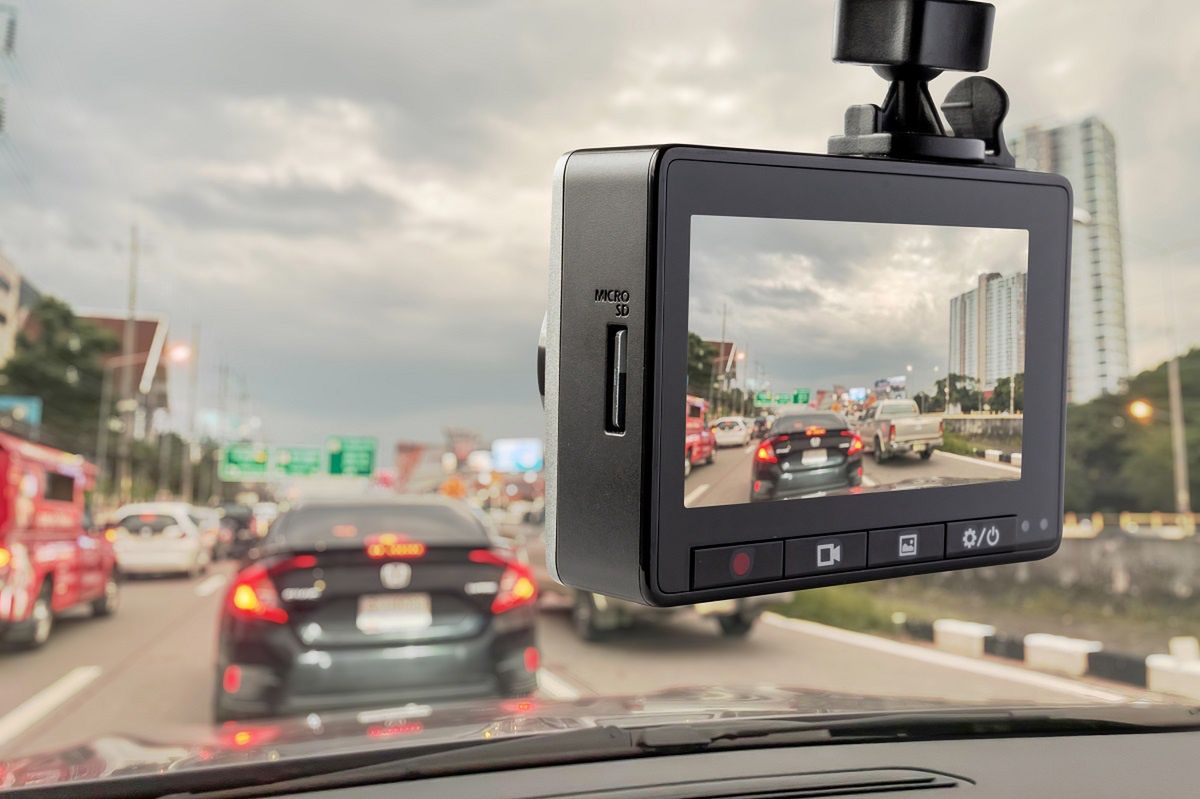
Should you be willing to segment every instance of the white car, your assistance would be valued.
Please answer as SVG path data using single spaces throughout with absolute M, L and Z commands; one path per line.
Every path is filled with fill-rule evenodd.
M 751 441 L 752 429 L 741 417 L 722 417 L 714 422 L 712 429 L 717 447 L 745 446 Z
M 118 567 L 123 574 L 185 573 L 194 576 L 205 572 L 212 562 L 216 531 L 194 514 L 192 508 L 185 503 L 151 502 L 125 505 L 114 514 L 114 546 Z

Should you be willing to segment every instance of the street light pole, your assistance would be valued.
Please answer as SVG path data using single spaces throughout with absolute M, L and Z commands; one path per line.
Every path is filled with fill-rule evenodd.
M 193 325 L 191 348 L 191 355 L 189 367 L 189 381 L 187 402 L 186 443 L 183 460 L 181 464 L 181 493 L 183 501 L 191 503 L 194 496 L 194 480 L 192 450 L 195 434 L 196 394 L 197 394 L 200 327 L 198 322 Z
M 1183 514 L 1191 514 L 1188 462 L 1182 403 L 1182 394 L 1179 367 L 1179 356 L 1177 351 L 1167 363 L 1170 428 L 1173 460 L 1174 492 L 1177 512 Z
M 136 401 L 134 397 L 133 364 L 126 364 L 121 373 L 120 394 L 122 427 L 118 449 L 118 497 L 120 504 L 128 503 L 132 496 L 132 470 L 131 455 Z M 131 228 L 127 316 L 124 323 L 122 352 L 125 359 L 131 361 L 135 346 L 135 319 L 137 292 L 137 278 L 139 247 L 137 226 Z

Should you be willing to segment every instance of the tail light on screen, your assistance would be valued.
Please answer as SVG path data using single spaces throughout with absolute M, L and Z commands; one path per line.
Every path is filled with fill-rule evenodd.
M 266 568 L 257 564 L 247 568 L 237 575 L 229 594 L 229 610 L 232 615 L 247 619 L 254 619 L 281 624 L 287 621 L 288 615 L 281 605 L 278 593 Z
M 531 571 L 523 564 L 504 558 L 489 550 L 475 550 L 470 553 L 470 561 L 498 566 L 504 569 L 498 584 L 498 590 L 493 600 L 491 609 L 493 614 L 498 614 L 531 604 L 537 599 L 537 587 Z
M 759 463 L 769 463 L 773 464 L 778 463 L 778 459 L 774 451 L 774 440 L 772 439 L 761 444 L 758 448 L 755 455 L 755 461 Z
M 0 547 L 0 568 L 4 568 L 8 566 L 12 559 L 11 551 L 3 547 Z
M 894 439 L 895 430 L 895 426 L 889 422 L 881 423 L 880 431 L 882 437 L 890 441 Z
M 842 436 L 851 438 L 851 442 L 847 451 L 847 455 L 853 455 L 862 452 L 864 448 L 863 442 L 860 436 L 856 433 L 852 431 L 846 430 L 841 433 Z

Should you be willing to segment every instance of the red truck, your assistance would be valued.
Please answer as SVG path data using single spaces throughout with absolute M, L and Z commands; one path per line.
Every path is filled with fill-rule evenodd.
M 0 432 L 0 643 L 39 647 L 50 637 L 55 615 L 75 606 L 90 605 L 94 616 L 110 615 L 116 610 L 119 599 L 115 553 L 111 543 L 86 522 L 85 496 L 95 483 L 95 468 L 79 456 L 34 443 Z
M 698 397 L 687 395 L 686 401 L 685 452 L 684 477 L 688 477 L 694 465 L 713 462 L 716 449 L 715 438 L 707 422 L 708 402 Z

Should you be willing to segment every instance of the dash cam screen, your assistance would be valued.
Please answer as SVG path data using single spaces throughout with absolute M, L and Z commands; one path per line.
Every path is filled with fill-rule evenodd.
M 1025 230 L 709 216 L 691 217 L 686 413 L 684 452 L 684 506 L 695 507 L 929 488 L 1020 478 L 1021 470 L 1028 236 Z

